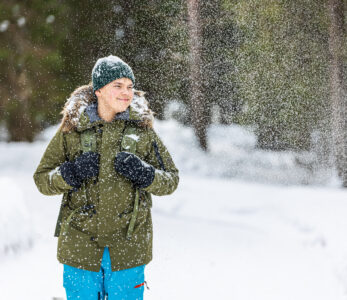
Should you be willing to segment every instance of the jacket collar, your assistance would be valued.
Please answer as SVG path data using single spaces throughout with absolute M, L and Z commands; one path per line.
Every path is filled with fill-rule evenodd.
M 102 119 L 101 118 L 98 113 L 98 105 L 97 101 L 93 102 L 86 107 L 80 118 L 79 122 L 77 126 L 77 131 L 82 131 L 87 129 L 98 125 L 108 123 Z M 117 120 L 129 121 L 133 121 L 135 123 L 139 123 L 143 120 L 141 120 L 141 116 L 130 106 L 123 112 L 117 113 L 114 118 L 110 123 L 114 123 Z

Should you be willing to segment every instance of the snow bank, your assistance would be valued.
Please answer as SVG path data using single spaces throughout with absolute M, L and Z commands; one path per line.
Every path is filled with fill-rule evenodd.
M 40 199 L 46 196 L 39 194 L 34 184 L 33 177 L 34 172 L 48 143 L 58 128 L 58 126 L 52 126 L 40 134 L 34 143 L 19 142 L 15 143 L 0 142 L 0 151 L 3 155 L 0 158 L 0 187 L 1 195 L 0 199 L 1 203 L 0 216 L 0 257 L 4 255 L 15 253 L 32 246 L 42 235 L 43 229 L 38 224 L 39 220 L 46 209 L 35 199 Z M 49 207 L 53 204 L 48 202 L 46 206 Z
M 256 148 L 256 136 L 250 129 L 237 125 L 229 125 L 229 126 L 214 124 L 209 127 L 207 132 L 208 138 L 208 152 L 204 152 L 199 148 L 197 139 L 192 128 L 182 125 L 175 120 L 163 121 L 156 120 L 154 124 L 156 129 L 171 153 L 180 171 L 185 174 L 212 177 L 234 178 L 249 181 L 287 185 L 308 185 L 324 185 L 335 186 L 340 185 L 333 170 L 325 170 L 318 168 L 315 155 L 309 152 L 302 152 L 284 151 L 280 152 L 260 150 Z
M 0 213 L 0 255 L 18 252 L 20 250 L 30 247 L 33 242 L 33 238 L 35 234 L 31 218 L 29 213 L 29 209 L 25 203 L 23 193 L 21 189 L 13 179 L 6 177 L 0 177 L 0 187 L 1 193 L 0 202 L 1 206 Z

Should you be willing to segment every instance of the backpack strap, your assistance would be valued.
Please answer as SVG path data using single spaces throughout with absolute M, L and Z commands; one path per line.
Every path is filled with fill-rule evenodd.
M 88 152 L 90 151 L 97 152 L 96 131 L 96 129 L 94 128 L 89 128 L 91 129 L 84 130 L 80 135 L 80 140 L 81 140 L 80 144 L 82 152 Z
M 131 127 L 128 125 L 127 125 L 124 131 L 121 146 L 121 151 L 125 151 L 130 152 L 134 154 L 136 153 L 137 139 L 138 139 L 137 132 L 135 127 Z
M 134 209 L 133 207 L 132 217 L 131 217 L 127 233 L 127 239 L 131 240 L 133 232 L 135 225 L 138 212 L 139 204 L 139 190 L 140 189 L 136 188 L 135 194 Z
M 160 155 L 157 143 L 156 144 L 156 140 L 155 142 L 154 140 L 152 144 L 155 151 L 155 154 L 158 161 L 162 170 L 166 171 L 165 166 L 163 162 L 162 157 Z
M 127 124 L 125 129 L 124 132 L 121 144 L 121 151 L 124 151 L 129 152 L 134 154 L 136 153 L 137 139 L 138 141 L 137 131 L 135 127 L 130 126 Z M 134 206 L 127 233 L 127 239 L 131 239 L 135 225 L 139 207 L 139 195 L 140 191 L 136 187 L 135 194 Z
M 85 152 L 94 151 L 92 152 L 97 152 L 97 145 L 96 130 L 95 128 L 91 128 L 84 131 L 80 134 L 80 148 L 83 153 Z M 54 236 L 59 236 L 61 232 L 65 232 L 68 225 L 72 218 L 81 208 L 78 208 L 72 211 L 69 216 L 63 225 L 62 218 L 63 203 L 62 202 L 59 213 L 55 232 Z M 86 203 L 84 207 L 88 206 L 87 192 L 85 190 L 85 195 Z M 68 191 L 68 201 L 71 196 L 71 194 L 73 190 L 69 190 L 71 191 Z
M 83 153 L 92 151 L 93 152 L 97 152 L 97 144 L 96 129 L 97 128 L 93 127 L 92 128 L 84 130 L 80 135 L 80 148 Z M 85 201 L 86 201 L 85 205 L 88 205 L 88 198 L 86 189 L 84 190 L 85 196 Z M 84 181 L 81 186 L 81 188 L 86 186 L 86 181 Z

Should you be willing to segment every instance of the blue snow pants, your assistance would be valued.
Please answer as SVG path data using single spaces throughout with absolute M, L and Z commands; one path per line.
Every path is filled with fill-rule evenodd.
M 144 291 L 144 271 L 145 265 L 123 270 L 111 272 L 111 263 L 109 249 L 105 247 L 102 259 L 101 267 L 99 272 L 94 272 L 73 267 L 64 264 L 63 283 L 67 296 L 67 300 L 101 300 L 105 299 L 112 300 L 142 300 Z

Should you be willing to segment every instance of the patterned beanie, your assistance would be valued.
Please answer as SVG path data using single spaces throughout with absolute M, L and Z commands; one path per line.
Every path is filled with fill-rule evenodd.
M 93 90 L 94 92 L 109 83 L 117 79 L 125 77 L 130 79 L 135 85 L 135 79 L 134 75 L 130 66 L 117 56 L 110 55 L 110 56 L 98 59 L 92 70 L 92 78 Z

